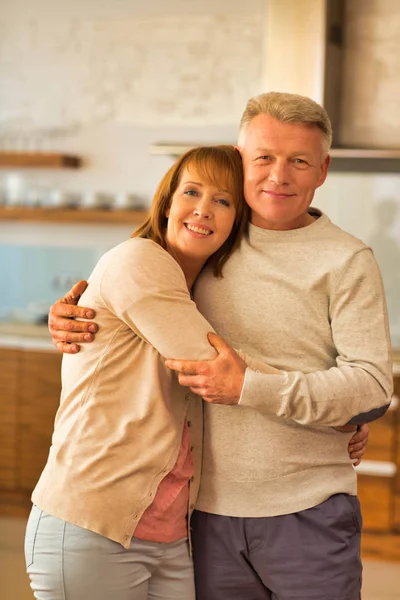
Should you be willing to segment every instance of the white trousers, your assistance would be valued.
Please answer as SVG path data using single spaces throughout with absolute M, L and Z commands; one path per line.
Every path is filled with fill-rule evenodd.
M 27 568 L 35 598 L 39 600 L 195 600 L 193 566 L 189 554 L 187 539 L 168 544 L 144 541 L 133 538 L 129 549 L 125 549 L 121 545 L 93 532 L 70 524 L 46 513 L 34 505 L 27 524 L 25 543 L 25 555 Z

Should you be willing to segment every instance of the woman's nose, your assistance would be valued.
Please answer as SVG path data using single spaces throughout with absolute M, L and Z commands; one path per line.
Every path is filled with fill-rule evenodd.
M 211 202 L 207 200 L 201 199 L 196 205 L 194 209 L 194 214 L 197 216 L 208 219 L 212 217 L 212 206 Z

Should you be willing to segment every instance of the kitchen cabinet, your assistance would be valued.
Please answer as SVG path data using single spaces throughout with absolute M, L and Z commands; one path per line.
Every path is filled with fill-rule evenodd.
M 47 352 L 39 351 L 21 351 L 20 364 L 18 433 L 18 441 L 19 463 L 17 485 L 19 489 L 31 493 L 47 460 L 54 424 L 54 418 L 59 405 L 61 388 L 61 355 L 52 351 Z
M 12 490 L 16 488 L 17 484 L 17 468 L 18 464 L 17 445 L 18 399 L 18 376 L 20 351 L 12 349 L 0 349 L 0 441 L 0 489 Z
M 31 493 L 46 462 L 51 442 L 54 419 L 59 403 L 61 384 L 60 370 L 61 366 L 61 355 L 54 351 L 45 351 L 9 348 L 0 348 L 0 437 L 1 441 L 0 452 L 0 514 L 26 516 L 31 504 L 30 499 Z
M 396 416 L 397 420 L 396 425 L 397 436 L 396 438 L 394 452 L 395 462 L 397 469 L 394 480 L 394 495 L 393 518 L 393 527 L 396 532 L 400 532 L 400 407 L 399 405 Z M 400 398 L 400 376 L 394 378 L 394 390 L 396 398 Z
M 400 531 L 400 412 L 398 399 L 400 395 L 400 377 L 394 377 L 395 392 L 391 407 L 381 419 L 370 424 L 370 432 L 368 446 L 361 465 L 357 468 L 358 474 L 358 493 L 363 513 L 364 529 L 375 532 L 389 532 Z

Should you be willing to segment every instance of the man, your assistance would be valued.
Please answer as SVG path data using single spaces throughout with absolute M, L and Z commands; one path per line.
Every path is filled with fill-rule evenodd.
M 198 600 L 359 600 L 361 584 L 360 541 L 361 517 L 356 492 L 356 477 L 345 450 L 349 435 L 332 429 L 337 426 L 369 422 L 381 416 L 390 404 L 392 381 L 386 308 L 380 275 L 370 248 L 333 225 L 319 210 L 309 208 L 317 188 L 325 182 L 330 161 L 331 125 L 325 110 L 310 99 L 292 94 L 268 93 L 250 100 L 242 118 L 237 146 L 242 156 L 245 179 L 245 196 L 251 210 L 249 236 L 226 264 L 223 279 L 216 279 L 205 270 L 196 285 L 195 298 L 199 309 L 230 345 L 213 335 L 210 339 L 220 354 L 214 361 L 203 363 L 167 361 L 168 366 L 180 372 L 180 382 L 205 399 L 203 470 L 197 509 L 192 520 L 197 593 Z M 260 367 L 245 370 L 231 347 L 239 348 L 260 361 Z M 60 340 L 60 321 L 56 319 L 50 326 L 55 341 Z M 279 375 L 263 373 L 263 362 L 282 371 Z M 67 312 L 60 303 L 52 310 L 55 315 Z M 70 316 L 83 315 L 69 306 Z M 69 326 L 78 331 L 83 326 L 73 323 Z

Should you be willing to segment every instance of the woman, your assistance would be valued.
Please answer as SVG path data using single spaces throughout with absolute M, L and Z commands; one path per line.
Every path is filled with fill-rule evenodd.
M 94 269 L 81 302 L 96 309 L 101 328 L 96 343 L 84 348 L 77 357 L 64 356 L 62 367 L 62 392 L 48 461 L 32 496 L 34 504 L 28 524 L 25 545 L 27 567 L 35 597 L 41 600 L 97 600 L 194 599 L 193 570 L 188 548 L 188 522 L 198 491 L 201 457 L 201 401 L 187 392 L 164 365 L 163 358 L 212 359 L 216 353 L 207 340 L 207 334 L 212 328 L 197 310 L 190 296 L 190 289 L 205 263 L 212 264 L 216 276 L 221 276 L 223 265 L 240 242 L 248 217 L 242 191 L 243 185 L 240 155 L 230 146 L 194 148 L 182 156 L 163 178 L 156 193 L 149 218 L 128 240 L 105 254 Z

